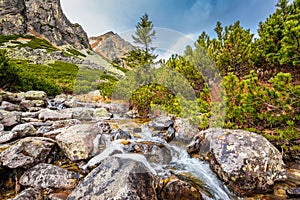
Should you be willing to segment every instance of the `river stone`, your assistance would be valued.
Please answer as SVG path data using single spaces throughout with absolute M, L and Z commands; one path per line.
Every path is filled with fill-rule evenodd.
M 24 124 L 20 124 L 14 127 L 11 131 L 5 132 L 0 133 L 0 144 L 3 143 L 7 142 L 14 139 L 21 138 L 27 136 L 32 136 L 36 135 L 36 130 L 33 125 L 32 125 L 28 123 Z
M 21 112 L 15 112 L 17 111 L 10 112 L 2 110 L 0 110 L 0 120 L 1 118 L 0 123 L 2 124 L 6 127 L 10 127 L 18 124 L 21 120 Z
M 65 109 L 62 111 L 68 113 L 68 112 L 72 114 L 72 118 L 75 119 L 89 121 L 93 119 L 94 108 L 93 110 L 93 108 L 83 107 L 74 107 L 76 108 L 71 108 Z
M 53 129 L 56 129 L 65 127 L 69 127 L 77 124 L 82 124 L 80 123 L 82 122 L 77 119 L 71 119 L 67 120 L 55 121 L 52 126 Z
M 72 119 L 72 113 L 70 112 L 65 112 L 55 111 L 47 109 L 41 111 L 38 117 L 41 120 L 46 121 L 50 120 L 51 121 L 56 121 L 61 120 Z
M 41 163 L 27 170 L 20 178 L 19 183 L 24 186 L 27 186 L 39 188 L 46 188 L 69 189 L 73 189 L 75 186 L 79 177 L 79 173 L 72 172 L 67 170 L 51 164 Z
M 217 129 L 209 129 L 199 133 L 193 140 L 187 149 L 190 154 L 194 153 L 199 154 L 201 159 L 201 154 L 209 152 L 210 154 L 209 160 L 210 166 L 214 172 L 216 172 L 220 179 L 225 182 L 228 186 L 236 192 L 242 195 L 250 195 L 253 193 L 266 193 L 272 191 L 275 182 L 285 180 L 286 176 L 286 172 L 281 153 L 265 138 L 255 133 L 241 130 Z
M 42 100 L 46 99 L 47 95 L 44 91 L 29 91 L 25 93 L 25 99 L 28 100 Z
M 96 108 L 94 111 L 93 116 L 95 120 L 107 120 L 111 118 L 111 114 L 106 110 L 108 109 L 102 108 Z
M 163 143 L 147 141 L 129 141 L 131 140 L 123 142 L 125 151 L 131 153 L 136 153 L 141 154 L 145 156 L 149 162 L 154 163 L 165 164 L 171 162 L 172 158 L 171 152 Z
M 80 199 L 84 200 L 95 199 L 123 200 L 157 200 L 156 193 L 154 187 L 154 178 L 150 170 L 145 165 L 145 164 L 139 161 L 131 159 L 129 155 L 128 158 L 124 158 L 116 156 L 113 156 L 106 159 L 97 167 L 93 170 L 80 182 L 67 199 L 70 200 Z
M 185 181 L 179 179 L 175 176 L 171 175 L 170 177 L 164 180 L 159 180 L 156 186 L 156 190 L 158 198 L 159 199 L 163 199 L 182 200 L 203 200 L 202 195 L 200 191 L 195 187 L 191 184 Z
M 79 124 L 70 127 L 63 131 L 59 134 L 56 136 L 56 140 L 61 149 L 63 149 L 63 150 L 68 158 L 73 161 L 76 161 L 89 158 L 90 157 L 95 155 L 98 151 L 98 147 L 100 142 L 100 138 L 98 134 L 99 133 L 99 129 L 94 125 L 83 124 Z
M 1 105 L 1 107 L 3 110 L 10 111 L 21 111 L 21 107 L 18 105 L 5 101 L 3 101 Z
M 180 141 L 185 143 L 187 144 L 192 141 L 192 140 L 197 133 L 199 132 L 198 129 L 197 125 L 194 125 L 190 123 L 188 119 L 178 118 L 176 120 L 175 118 L 174 126 L 175 132 L 175 136 L 174 140 Z
M 159 131 L 166 130 L 170 127 L 173 127 L 174 123 L 173 119 L 171 118 L 173 117 L 165 116 L 161 116 L 163 117 L 158 117 L 153 120 L 149 123 L 149 127 L 156 131 Z
M 36 135 L 36 130 L 32 124 L 28 123 L 24 124 L 20 124 L 14 127 L 11 131 L 12 132 L 13 132 L 17 133 L 18 137 L 32 136 Z
M 10 200 L 34 200 L 32 199 L 37 200 L 43 200 L 42 194 L 40 189 L 34 188 L 29 188 L 22 191 L 22 192 L 12 199 Z
M 27 168 L 37 163 L 42 162 L 46 159 L 52 148 L 54 144 L 54 141 L 50 139 L 46 138 L 38 137 L 28 137 L 23 139 L 22 139 L 8 148 L 2 152 L 0 154 L 0 162 L 2 162 L 2 165 L 11 168 L 19 168 L 17 167 Z
M 33 102 L 34 101 L 22 99 L 20 103 L 21 104 L 19 104 L 22 109 L 27 111 L 31 109 L 30 108 L 35 106 Z

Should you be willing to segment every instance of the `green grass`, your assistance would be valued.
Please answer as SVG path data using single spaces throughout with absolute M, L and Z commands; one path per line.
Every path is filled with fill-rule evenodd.
M 30 35 L 10 35 L 6 36 L 0 36 L 0 45 L 4 47 L 4 43 L 9 42 L 10 42 L 14 44 L 18 44 L 15 46 L 10 46 L 10 48 L 23 47 L 29 47 L 33 49 L 45 49 L 49 52 L 57 51 L 58 49 L 56 48 L 50 43 L 46 40 L 44 39 L 40 39 Z M 31 40 L 25 43 L 22 43 L 18 41 L 15 41 L 19 38 L 20 38 L 30 39 Z
M 67 50 L 68 54 L 75 55 L 75 56 L 79 56 L 86 57 L 86 55 L 75 49 L 71 48 L 67 48 Z

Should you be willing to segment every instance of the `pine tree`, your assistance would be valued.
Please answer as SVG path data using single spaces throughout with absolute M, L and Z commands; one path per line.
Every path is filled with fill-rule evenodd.
M 136 30 L 135 35 L 131 35 L 135 43 L 138 44 L 142 45 L 142 47 L 137 47 L 133 50 L 129 52 L 127 56 L 123 59 L 125 63 L 125 65 L 131 68 L 133 68 L 137 66 L 142 66 L 154 64 L 154 61 L 157 57 L 157 55 L 153 54 L 154 47 L 150 47 L 152 43 L 156 33 L 153 29 L 153 25 L 152 21 L 149 20 L 149 18 L 148 14 L 144 14 L 140 19 L 141 20 L 136 26 Z

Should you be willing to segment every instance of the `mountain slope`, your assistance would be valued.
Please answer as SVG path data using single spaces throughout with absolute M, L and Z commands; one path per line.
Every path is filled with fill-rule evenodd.
M 0 35 L 19 35 L 30 34 L 47 39 L 49 41 L 56 46 L 71 45 L 77 49 L 90 48 L 87 35 L 79 24 L 73 24 L 67 19 L 62 10 L 59 0 L 46 0 L 48 1 L 40 0 L 0 0 Z

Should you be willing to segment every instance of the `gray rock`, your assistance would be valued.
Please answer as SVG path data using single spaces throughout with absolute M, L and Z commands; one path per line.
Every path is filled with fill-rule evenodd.
M 31 108 L 35 106 L 33 101 L 29 100 L 22 99 L 19 105 L 20 105 L 20 107 L 24 110 L 29 111 L 30 109 Z
M 10 111 L 21 111 L 21 107 L 15 104 L 9 103 L 11 102 L 3 101 L 1 105 L 1 107 L 3 110 Z
M 27 170 L 20 178 L 19 183 L 24 186 L 27 186 L 41 188 L 47 189 L 45 188 L 70 189 L 71 189 L 75 187 L 78 177 L 79 179 L 79 174 L 74 172 L 69 171 L 67 170 L 51 164 L 41 163 Z
M 2 124 L 0 124 L 0 132 L 4 131 L 4 125 Z
M 1 160 L 3 166 L 6 166 L 10 168 L 19 168 L 17 167 L 27 168 L 37 163 L 42 162 L 46 159 L 54 144 L 54 141 L 50 139 L 46 138 L 38 137 L 28 137 L 23 139 L 22 139 L 8 148 L 2 152 L 0 154 L 0 162 Z
M 188 119 L 176 118 L 174 124 L 175 132 L 175 136 L 174 140 L 180 141 L 187 144 L 190 143 L 197 133 L 199 132 L 198 127 L 197 125 L 194 125 L 190 123 Z
M 100 139 L 100 134 L 97 138 L 97 136 L 99 132 L 98 128 L 94 125 L 82 124 L 78 124 L 80 125 L 75 125 L 65 130 L 60 134 L 56 136 L 56 140 L 61 149 L 63 149 L 63 150 L 68 158 L 73 161 L 76 161 L 89 158 L 90 157 L 95 155 L 98 151 L 98 147 L 101 141 L 99 141 Z
M 24 124 L 20 124 L 14 127 L 11 131 L 12 132 L 13 132 L 17 133 L 19 137 L 32 136 L 36 135 L 36 130 L 32 124 L 28 123 Z
M 28 100 L 43 100 L 47 98 L 47 94 L 43 91 L 29 91 L 25 93 L 25 99 Z M 34 101 L 33 103 L 35 103 Z
M 171 162 L 172 158 L 172 154 L 170 150 L 162 143 L 157 142 L 145 141 L 125 141 L 123 149 L 127 152 L 132 153 L 136 153 L 141 154 L 147 158 L 148 162 L 154 163 L 165 164 Z
M 0 22 L 1 25 L 0 32 L 1 35 L 24 34 L 27 32 L 27 28 L 25 23 L 26 21 L 24 14 L 25 10 L 25 4 L 24 0 L 2 0 L 0 6 L 0 13 L 1 17 Z
M 72 119 L 72 113 L 70 112 L 63 112 L 50 110 L 46 109 L 47 110 L 42 110 L 39 115 L 38 118 L 41 120 L 46 121 L 50 120 L 51 121 L 56 121 L 61 120 Z
M 39 189 L 35 188 L 28 188 L 22 191 L 22 192 L 12 199 L 13 200 L 34 200 L 32 199 L 37 200 L 43 200 L 42 193 L 43 192 Z
M 39 112 L 22 112 L 21 114 L 22 118 L 38 118 L 39 114 Z
M 39 129 L 37 130 L 37 134 L 42 134 L 42 135 L 49 132 L 53 130 L 53 127 L 51 126 L 43 126 L 39 127 Z
M 208 157 L 212 170 L 216 172 L 221 180 L 223 181 L 236 192 L 242 195 L 250 195 L 253 193 L 266 193 L 272 191 L 275 181 L 282 181 L 286 179 L 286 172 L 281 153 L 265 138 L 257 134 L 251 132 L 240 130 L 218 129 L 209 129 L 199 133 L 193 140 L 188 147 L 188 152 L 191 154 L 195 153 L 205 157 L 209 153 L 211 157 Z
M 69 119 L 71 120 L 67 120 L 55 121 L 52 126 L 54 130 L 55 129 L 66 127 L 69 127 L 77 124 L 81 124 L 81 121 L 80 121 L 76 119 Z
M 149 123 L 149 127 L 156 131 L 161 131 L 166 130 L 170 127 L 173 127 L 174 123 L 173 119 L 171 118 L 173 117 L 163 116 L 162 117 L 158 117 L 153 120 Z
M 0 124 L 1 122 L 4 126 L 9 127 L 16 125 L 21 121 L 21 113 L 19 112 L 15 112 L 17 111 L 10 112 L 2 110 L 0 110 Z
M 107 120 L 111 118 L 113 116 L 106 110 L 108 109 L 102 108 L 97 108 L 94 110 L 93 117 L 95 120 Z
M 75 119 L 89 121 L 93 119 L 93 117 L 94 109 L 85 107 L 79 107 L 75 108 L 71 108 L 65 109 L 63 111 L 67 113 L 71 113 L 72 114 L 72 118 Z
M 21 124 L 16 126 L 10 131 L 0 133 L 0 144 L 10 141 L 14 139 L 22 138 L 23 137 L 28 136 L 32 136 L 36 135 L 36 130 L 33 126 L 33 125 L 26 123 L 28 124 Z
M 157 200 L 156 193 L 154 187 L 154 180 L 153 175 L 143 162 L 131 159 L 129 154 L 128 158 L 124 158 L 115 156 L 110 157 L 105 160 L 96 168 L 87 175 L 76 187 L 67 199 L 70 200 L 81 199 L 85 200 L 92 199 L 108 199 L 115 200 L 124 199 Z M 131 157 L 135 157 L 132 154 Z
M 126 140 L 131 139 L 134 137 L 129 133 L 120 129 L 119 129 L 117 130 L 112 131 L 111 136 L 112 134 L 112 140 L 122 139 Z

